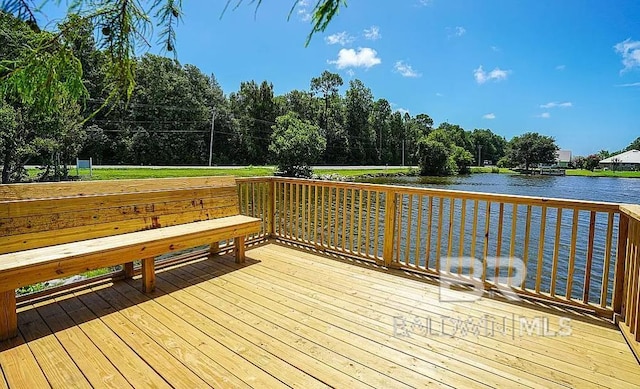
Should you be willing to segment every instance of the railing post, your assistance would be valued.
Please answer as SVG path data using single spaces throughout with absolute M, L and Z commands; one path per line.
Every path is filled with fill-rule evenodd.
M 388 267 L 391 266 L 393 259 L 394 241 L 396 220 L 397 204 L 397 194 L 392 190 L 387 190 L 385 193 L 385 207 L 384 236 L 383 255 L 384 265 Z
M 624 313 L 622 309 L 622 305 L 624 300 L 625 280 L 625 266 L 626 262 L 628 234 L 629 218 L 626 214 L 620 213 L 619 219 L 618 240 L 616 256 L 616 261 L 614 279 L 614 285 L 612 307 L 615 316 L 614 318 L 617 323 L 620 319 L 624 320 Z
M 275 238 L 275 229 L 276 207 L 276 191 L 275 178 L 270 176 L 268 183 L 268 212 L 267 230 L 269 238 Z

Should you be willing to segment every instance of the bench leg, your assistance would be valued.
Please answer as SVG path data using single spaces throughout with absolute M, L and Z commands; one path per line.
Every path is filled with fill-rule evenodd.
M 0 292 L 0 341 L 12 338 L 18 335 L 17 322 L 16 299 L 14 290 L 9 290 L 11 291 Z
M 134 263 L 132 262 L 128 262 L 123 265 L 123 270 L 125 278 L 132 278 L 134 275 Z
M 155 258 L 147 258 L 142 260 L 142 291 L 145 293 L 150 293 L 154 291 L 155 287 Z
M 239 264 L 240 263 L 244 263 L 245 259 L 245 238 L 246 237 L 242 236 L 240 237 L 236 237 L 234 240 L 235 262 Z
M 219 242 L 216 241 L 216 242 L 211 243 L 210 248 L 210 258 L 214 256 L 219 253 Z

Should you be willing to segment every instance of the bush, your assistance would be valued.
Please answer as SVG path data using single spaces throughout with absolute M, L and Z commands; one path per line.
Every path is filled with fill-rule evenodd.
M 326 147 L 326 139 L 322 136 L 318 127 L 306 121 L 301 121 L 295 113 L 290 112 L 285 115 L 279 116 L 276 120 L 276 125 L 273 126 L 274 131 L 271 136 L 271 143 L 269 146 L 269 150 L 272 154 L 274 162 L 276 163 L 281 174 L 287 176 L 308 178 L 312 176 L 312 172 L 311 165 L 318 161 L 320 157 L 324 152 Z
M 456 173 L 457 169 L 456 163 L 454 161 L 451 157 L 451 150 L 441 142 L 424 138 L 418 142 L 418 157 L 421 175 L 442 176 L 452 175 Z

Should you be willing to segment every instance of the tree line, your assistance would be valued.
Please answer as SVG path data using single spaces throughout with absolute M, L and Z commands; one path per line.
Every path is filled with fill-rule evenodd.
M 310 164 L 343 165 L 419 165 L 422 175 L 448 175 L 468 172 L 470 165 L 482 165 L 486 161 L 508 167 L 553 162 L 557 148 L 553 139 L 536 133 L 526 133 L 509 141 L 487 129 L 466 130 L 458 125 L 446 122 L 434 127 L 433 119 L 426 113 L 412 114 L 395 110 L 387 99 L 375 97 L 370 89 L 359 79 L 350 80 L 347 86 L 340 75 L 327 71 L 310 79 L 309 88 L 276 95 L 272 82 L 242 81 L 238 90 L 225 95 L 214 75 L 205 74 L 195 65 L 183 65 L 174 59 L 148 54 L 134 59 L 134 86 L 114 103 L 110 83 L 113 58 L 95 40 L 95 27 L 86 19 L 71 14 L 60 27 L 61 35 L 57 39 L 72 51 L 69 60 L 82 70 L 82 88 L 85 98 L 78 101 L 64 88 L 57 89 L 45 110 L 36 103 L 24 98 L 19 85 L 4 82 L 11 70 L 7 67 L 0 68 L 0 86 L 2 90 L 0 106 L 0 154 L 3 184 L 26 179 L 25 164 L 43 165 L 39 180 L 66 178 L 76 157 L 92 158 L 96 164 L 157 165 L 207 165 L 211 159 L 214 165 L 252 165 L 277 164 L 285 174 L 305 175 Z M 53 34 L 5 13 L 0 13 L 0 55 L 7 63 L 29 53 L 24 48 L 52 38 Z

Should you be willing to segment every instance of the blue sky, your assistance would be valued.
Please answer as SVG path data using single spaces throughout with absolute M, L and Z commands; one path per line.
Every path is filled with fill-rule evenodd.
M 257 13 L 248 0 L 237 9 L 220 16 L 226 0 L 211 1 L 184 1 L 184 19 L 177 32 L 178 61 L 196 65 L 208 74 L 213 72 L 226 94 L 238 90 L 241 80 L 272 81 L 278 95 L 294 89 L 309 89 L 310 80 L 326 69 L 341 74 L 347 86 L 349 79 L 360 78 L 373 92 L 375 97 L 388 99 L 395 109 L 406 110 L 412 114 L 427 113 L 438 124 L 444 121 L 458 124 L 466 129 L 489 128 L 508 139 L 527 131 L 535 131 L 555 137 L 560 147 L 581 155 L 597 152 L 601 149 L 619 150 L 640 135 L 640 1 L 560 0 L 515 1 L 509 0 L 351 0 L 330 25 L 325 33 L 315 35 L 307 48 L 303 45 L 310 30 L 309 12 L 315 0 L 300 1 L 289 22 L 287 16 L 294 0 L 264 0 Z M 61 11 L 45 8 L 48 19 L 54 19 Z M 151 52 L 162 53 L 157 46 Z

